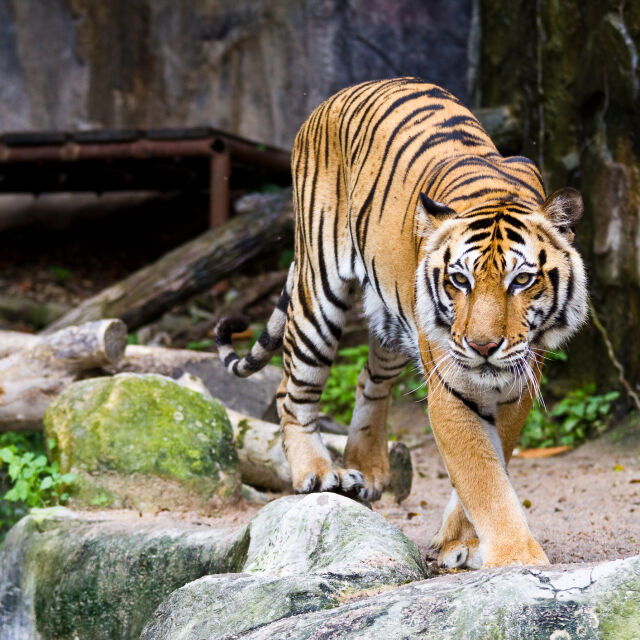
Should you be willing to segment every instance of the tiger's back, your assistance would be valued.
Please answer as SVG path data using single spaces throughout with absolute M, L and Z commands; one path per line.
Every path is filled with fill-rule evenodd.
M 347 280 L 357 280 L 363 288 L 367 316 L 381 341 L 410 353 L 416 351 L 414 279 L 423 240 L 420 221 L 415 214 L 420 193 L 458 208 L 460 214 L 491 197 L 507 196 L 539 206 L 545 197 L 540 173 L 529 159 L 522 157 L 504 158 L 471 112 L 446 90 L 412 77 L 363 83 L 344 89 L 320 105 L 301 127 L 294 144 L 292 159 L 296 221 L 296 260 L 303 260 L 323 249 L 323 263 L 318 265 L 335 291 Z

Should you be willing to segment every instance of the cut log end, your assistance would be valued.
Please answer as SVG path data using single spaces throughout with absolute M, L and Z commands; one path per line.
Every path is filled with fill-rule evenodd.
M 104 358 L 108 364 L 115 364 L 123 357 L 128 341 L 128 334 L 126 324 L 120 320 L 115 319 L 101 322 L 104 326 L 103 331 L 102 342 L 104 346 Z

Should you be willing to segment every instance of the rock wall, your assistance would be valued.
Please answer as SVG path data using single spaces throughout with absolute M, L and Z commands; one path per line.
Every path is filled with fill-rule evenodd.
M 464 99 L 467 95 L 468 49 L 472 0 L 439 0 L 427 3 L 416 0 L 196 0 L 176 3 L 169 0 L 153 0 L 96 2 L 92 0 L 0 0 L 0 132 L 35 130 L 71 130 L 91 128 L 149 128 L 209 125 L 275 146 L 289 147 L 300 124 L 315 106 L 338 89 L 363 80 L 401 75 L 415 75 L 442 84 Z
M 640 76 L 638 52 L 640 45 L 640 4 L 610 0 L 567 1 L 481 0 L 479 17 L 481 37 L 475 103 L 484 107 L 511 102 L 518 106 L 524 122 L 524 152 L 541 166 L 549 191 L 568 184 L 581 190 L 585 201 L 585 215 L 577 230 L 577 242 L 587 262 L 590 274 L 592 300 L 632 387 L 640 385 L 640 141 L 637 135 Z M 568 362 L 571 386 L 595 379 L 608 388 L 617 383 L 617 375 L 605 353 L 603 340 L 592 325 L 571 343 Z

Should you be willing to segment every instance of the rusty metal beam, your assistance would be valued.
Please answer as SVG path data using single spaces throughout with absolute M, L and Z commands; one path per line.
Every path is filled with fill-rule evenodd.
M 230 190 L 231 158 L 229 149 L 224 147 L 220 150 L 214 150 L 211 156 L 210 165 L 210 191 L 209 224 L 210 228 L 216 227 L 223 223 L 229 218 L 230 202 L 229 194 Z
M 218 146 L 228 148 L 234 160 L 284 173 L 290 170 L 289 154 L 283 151 L 249 143 L 233 138 L 217 135 L 218 136 L 199 139 L 173 140 L 153 140 L 141 139 L 133 142 L 109 143 L 94 143 L 86 144 L 73 142 L 57 145 L 10 146 L 5 144 L 0 145 L 0 163 L 95 160 L 124 159 L 128 158 L 141 159 L 164 157 L 179 157 L 210 156 Z

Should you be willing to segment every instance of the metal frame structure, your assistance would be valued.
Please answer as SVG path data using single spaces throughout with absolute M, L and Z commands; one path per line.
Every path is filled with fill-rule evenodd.
M 232 166 L 237 163 L 262 168 L 281 178 L 290 175 L 290 153 L 281 150 L 257 144 L 211 129 L 173 129 L 143 132 L 98 130 L 94 132 L 6 134 L 0 137 L 0 192 L 17 192 L 40 193 L 48 191 L 114 191 L 138 188 L 135 177 L 148 162 L 162 162 L 162 171 L 158 172 L 156 188 L 163 192 L 163 171 L 183 172 L 192 183 L 201 166 L 183 166 L 186 159 L 208 160 L 209 216 L 210 227 L 215 227 L 229 218 L 229 197 Z M 85 171 L 79 180 L 73 180 L 73 173 L 86 164 Z M 145 166 L 147 185 L 154 180 Z

